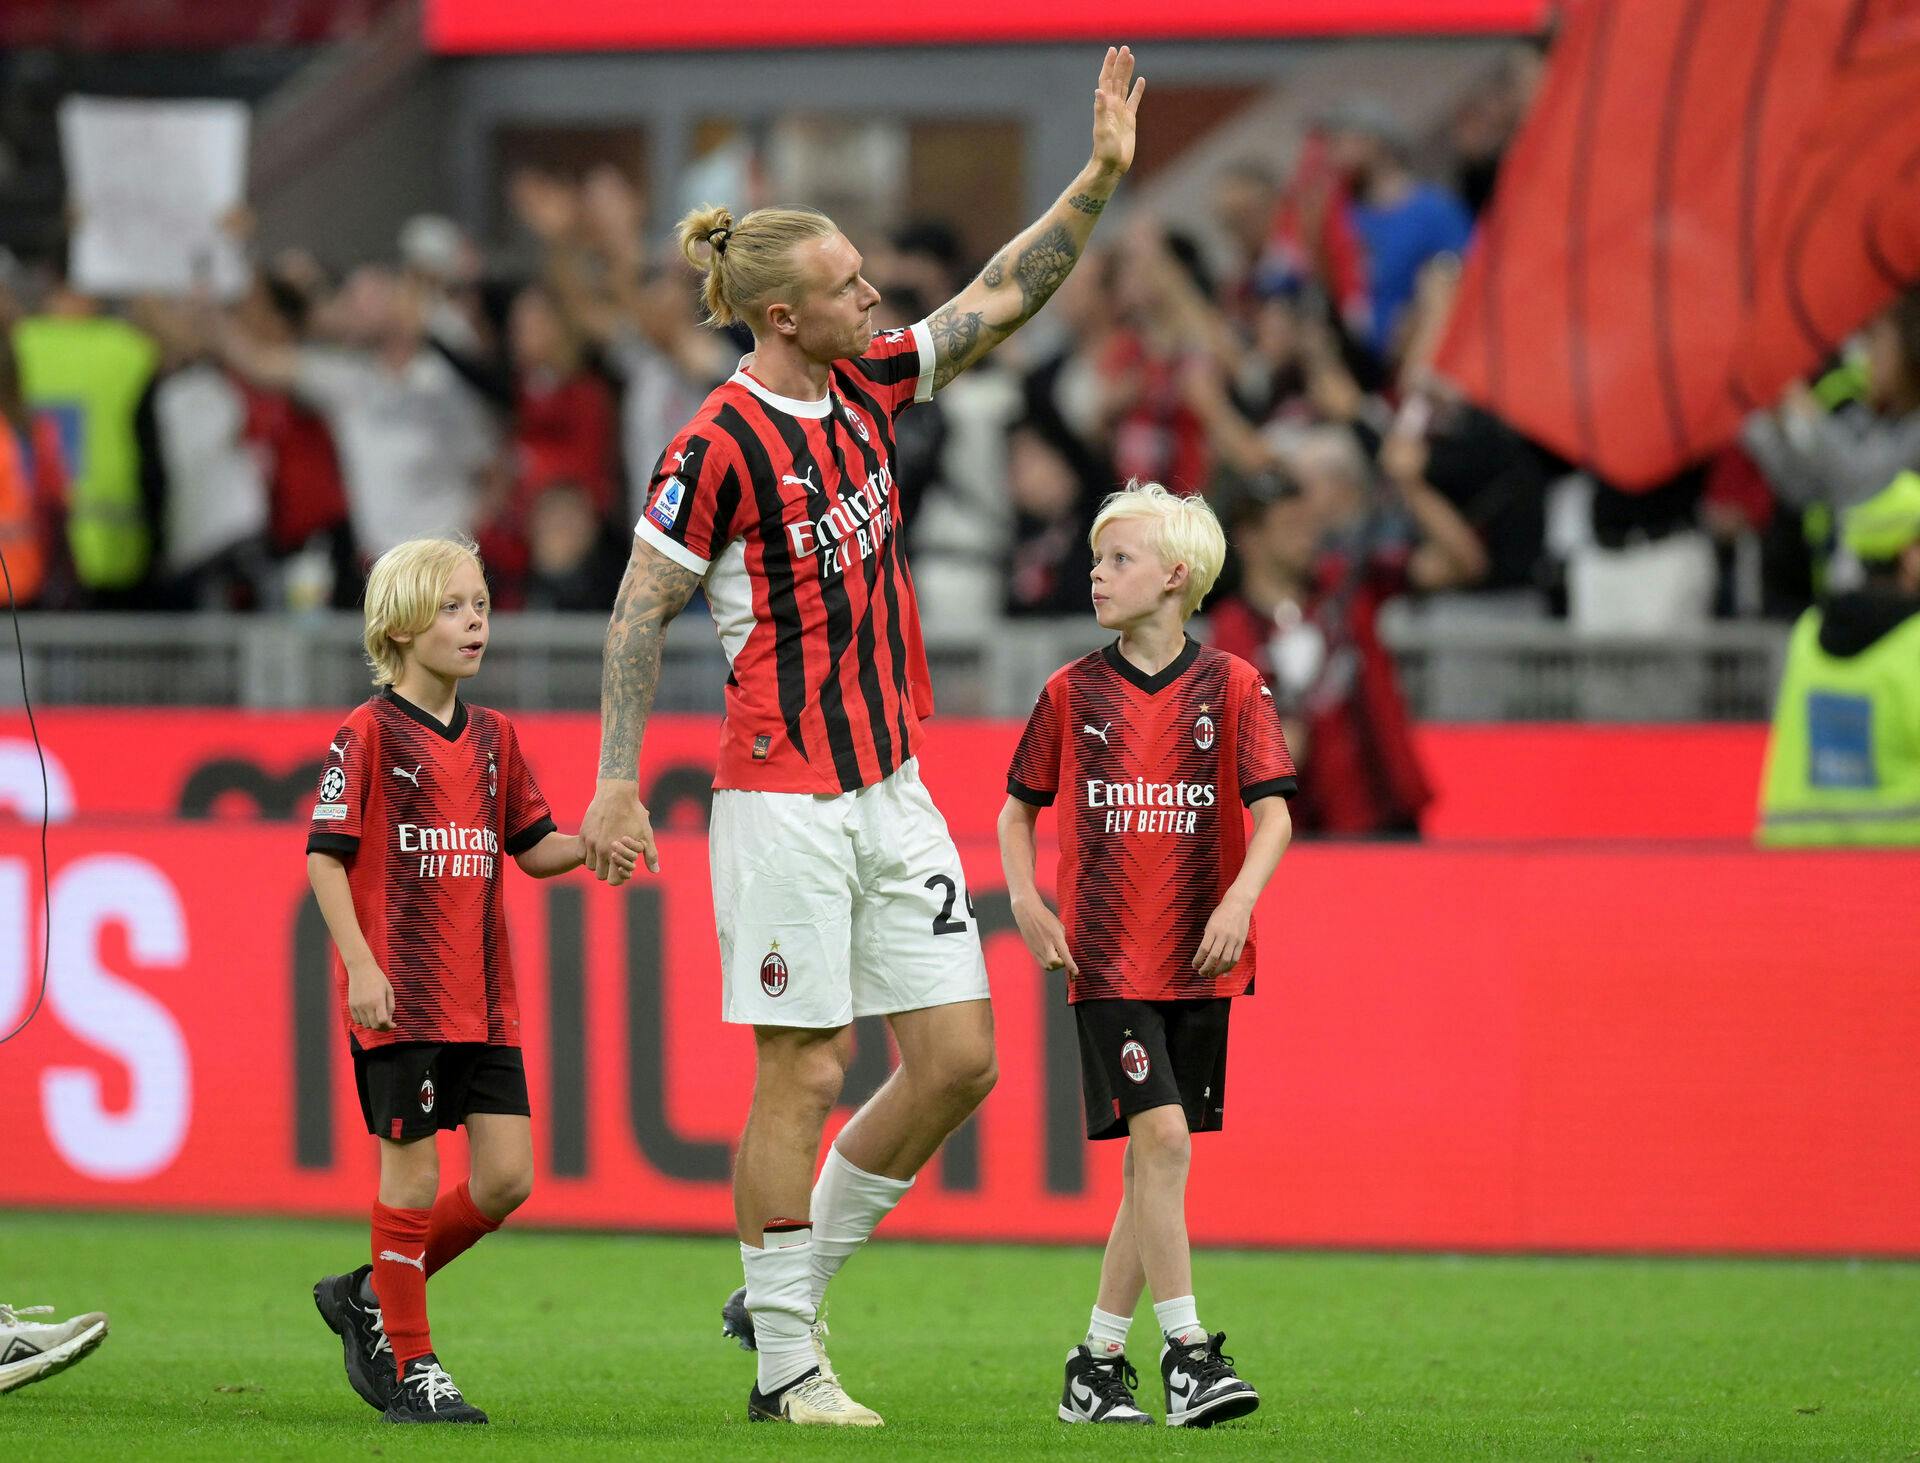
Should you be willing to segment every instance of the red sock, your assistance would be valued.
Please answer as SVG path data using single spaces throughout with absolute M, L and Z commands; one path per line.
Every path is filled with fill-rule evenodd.
M 432 1351 L 427 1312 L 425 1259 L 432 1211 L 424 1209 L 398 1209 L 376 1202 L 371 1213 L 373 1287 L 381 1306 L 383 1326 L 394 1355 L 397 1374 L 403 1374 L 409 1360 Z
M 488 1218 L 473 1202 L 468 1180 L 440 1195 L 431 1212 L 431 1222 L 426 1242 L 425 1275 L 431 1277 L 485 1236 L 499 1228 L 502 1221 Z

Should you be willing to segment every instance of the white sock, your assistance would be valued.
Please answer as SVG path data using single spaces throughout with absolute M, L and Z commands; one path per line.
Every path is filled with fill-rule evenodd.
M 810 1334 L 815 1312 L 809 1294 L 809 1276 L 812 1260 L 811 1229 L 764 1232 L 762 1249 L 740 1246 L 747 1289 L 746 1303 L 753 1320 L 757 1347 L 758 1385 L 763 1395 L 770 1395 L 817 1365 Z
M 1124 1351 L 1131 1318 L 1106 1312 L 1096 1305 L 1092 1310 L 1089 1329 L 1084 1343 L 1096 1357 L 1118 1355 Z
M 1153 1308 L 1162 1333 L 1170 1340 L 1190 1344 L 1206 1339 L 1206 1332 L 1198 1320 L 1195 1296 L 1190 1295 L 1156 1303 Z
M 813 1225 L 811 1296 L 817 1314 L 829 1282 L 912 1187 L 913 1179 L 901 1180 L 865 1172 L 845 1159 L 836 1145 L 830 1147 L 810 1199 L 810 1209 Z

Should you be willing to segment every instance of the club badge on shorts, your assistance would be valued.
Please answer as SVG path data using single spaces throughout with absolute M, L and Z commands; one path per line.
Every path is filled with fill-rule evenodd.
M 1120 1065 L 1127 1078 L 1137 1084 L 1144 1083 L 1150 1074 L 1150 1057 L 1144 1046 L 1138 1040 L 1127 1040 L 1120 1050 Z
M 432 1081 L 429 1077 L 424 1079 L 419 1090 L 419 1101 L 422 1112 L 428 1114 L 432 1113 L 436 1099 L 436 1091 Z
M 777 998 L 783 994 L 788 984 L 789 973 L 786 961 L 778 952 L 777 941 L 761 963 L 759 972 L 760 982 L 764 992 L 770 997 Z
M 1200 713 L 1195 723 L 1193 736 L 1196 747 L 1203 751 L 1209 750 L 1214 744 L 1216 730 L 1214 722 L 1208 713 L 1210 708 L 1206 703 L 1202 703 L 1199 708 Z

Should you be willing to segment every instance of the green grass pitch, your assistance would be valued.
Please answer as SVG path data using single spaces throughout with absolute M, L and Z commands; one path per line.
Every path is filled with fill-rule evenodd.
M 1200 1309 L 1265 1399 L 1252 1418 L 1207 1432 L 1066 1427 L 1055 1420 L 1063 1357 L 1084 1326 L 1098 1262 L 1093 1250 L 875 1243 L 835 1282 L 834 1359 L 854 1394 L 887 1416 L 887 1428 L 853 1436 L 745 1422 L 750 1360 L 718 1335 L 717 1305 L 739 1277 L 731 1241 L 503 1231 L 434 1281 L 435 1344 L 451 1373 L 495 1421 L 489 1429 L 398 1429 L 385 1424 L 347 1389 L 337 1344 L 313 1311 L 311 1282 L 365 1254 L 365 1230 L 344 1224 L 0 1213 L 0 1300 L 110 1311 L 113 1331 L 103 1349 L 71 1372 L 0 1398 L 0 1459 L 416 1459 L 1003 1457 L 1698 1459 L 1912 1458 L 1920 1455 L 1920 1265 L 1368 1256 L 1205 1252 L 1195 1258 Z M 1148 1409 L 1163 1410 L 1147 1309 L 1133 1331 Z

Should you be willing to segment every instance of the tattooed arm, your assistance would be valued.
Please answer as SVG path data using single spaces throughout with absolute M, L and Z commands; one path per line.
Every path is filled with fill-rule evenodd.
M 1095 96 L 1092 156 L 1080 174 L 1045 215 L 1005 246 L 960 294 L 932 314 L 927 322 L 935 353 L 934 389 L 940 389 L 987 354 L 1039 311 L 1078 262 L 1098 218 L 1133 160 L 1136 114 L 1145 86 L 1144 78 L 1133 80 L 1133 54 L 1125 47 L 1107 50 Z
M 658 859 L 649 815 L 638 796 L 637 764 L 642 739 L 659 680 L 666 627 L 689 602 L 701 576 L 672 561 L 637 536 L 607 633 L 603 662 L 601 750 L 595 794 L 580 827 L 587 868 L 612 884 L 623 880 L 614 855 L 622 838 L 631 839 L 640 849 L 649 870 L 658 873 Z

